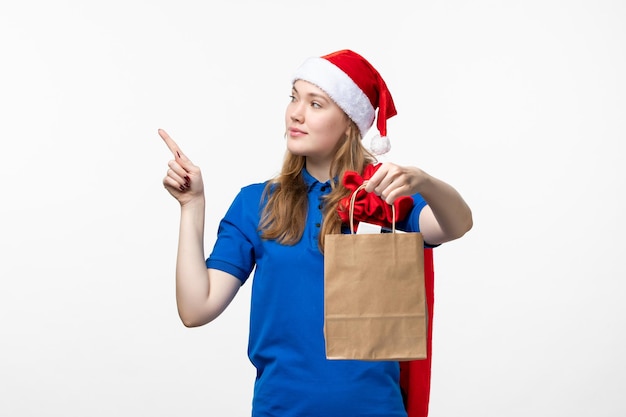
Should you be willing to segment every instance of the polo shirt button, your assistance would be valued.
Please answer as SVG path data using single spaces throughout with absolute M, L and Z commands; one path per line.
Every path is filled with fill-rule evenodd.
M 315 225 L 318 229 L 321 225 L 320 223 L 316 223 Z
M 323 208 L 323 204 L 320 203 L 318 206 L 318 210 L 319 208 L 320 210 Z
M 323 185 L 321 188 L 321 191 L 325 191 L 329 188 L 328 187 L 327 185 Z

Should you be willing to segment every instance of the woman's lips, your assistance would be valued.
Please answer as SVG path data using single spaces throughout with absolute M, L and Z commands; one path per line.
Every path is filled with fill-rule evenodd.
M 297 128 L 289 128 L 288 131 L 290 136 L 294 137 L 298 137 L 306 135 L 306 132 L 303 131 Z

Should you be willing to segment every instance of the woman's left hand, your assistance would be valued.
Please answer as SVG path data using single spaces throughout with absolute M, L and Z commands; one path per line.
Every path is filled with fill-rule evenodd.
M 431 244 L 438 244 L 459 238 L 472 228 L 473 223 L 471 210 L 457 191 L 450 185 L 428 174 L 419 168 L 398 166 L 392 163 L 383 163 L 368 181 L 365 190 L 377 194 L 390 205 L 399 197 L 419 193 L 427 203 L 420 213 L 419 220 L 419 230 L 424 236 L 424 240 Z
M 417 167 L 406 167 L 387 162 L 384 162 L 368 181 L 365 190 L 368 192 L 372 192 L 384 199 L 386 203 L 391 204 L 399 197 L 404 196 L 408 196 L 420 192 L 420 185 L 429 176 Z

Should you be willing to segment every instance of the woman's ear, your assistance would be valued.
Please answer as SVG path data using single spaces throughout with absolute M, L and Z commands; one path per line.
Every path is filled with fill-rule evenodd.
M 352 133 L 352 131 L 355 127 L 355 125 L 353 121 L 346 116 L 347 120 L 347 124 L 345 132 L 346 137 L 350 137 Z

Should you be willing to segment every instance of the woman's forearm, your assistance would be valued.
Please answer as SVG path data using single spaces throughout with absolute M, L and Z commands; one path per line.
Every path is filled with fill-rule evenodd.
M 181 211 L 176 270 L 176 296 L 178 311 L 183 323 L 188 326 L 197 325 L 204 313 L 209 294 L 209 284 L 208 273 L 205 262 L 204 245 L 205 201 L 203 197 L 197 200 L 181 206 Z
M 431 211 L 439 230 L 432 230 L 432 222 L 429 222 L 429 215 L 424 215 L 420 220 L 420 229 L 424 229 L 424 233 L 434 235 L 428 243 L 437 244 L 452 240 L 459 238 L 472 228 L 473 224 L 472 212 L 468 205 L 456 189 L 443 181 L 428 175 L 421 185 L 420 193 L 427 202 L 429 210 Z

